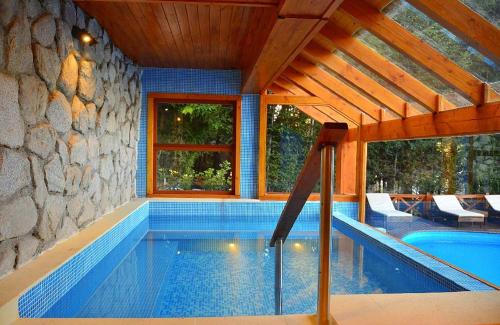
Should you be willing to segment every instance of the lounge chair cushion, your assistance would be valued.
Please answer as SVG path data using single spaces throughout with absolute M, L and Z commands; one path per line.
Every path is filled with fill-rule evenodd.
M 488 203 L 491 208 L 492 209 L 497 212 L 500 212 L 500 195 L 485 195 L 485 199 L 486 199 Z
M 366 194 L 370 207 L 374 212 L 382 214 L 388 217 L 412 217 L 412 214 L 400 211 L 395 209 L 393 204 L 388 193 L 368 193 Z
M 470 211 L 463 209 L 463 208 L 458 200 L 455 195 L 434 195 L 433 198 L 439 210 L 446 213 L 454 215 L 458 217 L 484 217 L 482 214 Z

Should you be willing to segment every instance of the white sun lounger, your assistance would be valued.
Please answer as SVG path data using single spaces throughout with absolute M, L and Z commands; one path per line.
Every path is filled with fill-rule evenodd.
M 412 217 L 412 214 L 400 211 L 395 209 L 390 197 L 388 193 L 367 193 L 366 196 L 369 204 L 372 211 L 383 215 L 386 217 L 401 217 L 403 218 Z
M 490 216 L 500 216 L 500 195 L 486 195 L 484 196 L 489 206 L 489 210 Z
M 465 210 L 460 203 L 455 195 L 434 195 L 433 199 L 436 204 L 438 209 L 443 213 L 457 217 L 457 221 L 458 225 L 463 222 L 470 222 L 472 223 L 477 222 L 484 223 L 485 217 L 483 214 L 471 211 Z

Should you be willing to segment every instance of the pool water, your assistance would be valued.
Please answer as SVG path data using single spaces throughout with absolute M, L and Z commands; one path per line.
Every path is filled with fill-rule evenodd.
M 274 249 L 269 247 L 271 232 L 255 231 L 238 232 L 198 231 L 149 231 L 148 224 L 144 222 L 135 230 L 46 313 L 44 317 L 197 317 L 240 315 L 257 315 L 274 314 Z M 335 229 L 332 237 L 332 294 L 428 292 L 450 291 L 436 281 L 382 250 L 361 245 Z M 318 238 L 316 232 L 292 232 L 284 245 L 283 313 L 314 313 L 316 308 L 318 255 Z
M 464 231 L 423 231 L 410 234 L 402 238 L 404 241 L 421 249 L 426 252 L 494 284 L 500 287 L 500 233 L 462 232 Z

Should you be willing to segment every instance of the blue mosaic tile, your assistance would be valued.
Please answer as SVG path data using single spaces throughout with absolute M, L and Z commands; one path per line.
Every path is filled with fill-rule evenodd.
M 136 193 L 137 197 L 146 197 L 147 155 L 147 95 L 152 92 L 171 93 L 202 94 L 235 95 L 240 95 L 241 75 L 239 70 L 216 70 L 157 68 L 144 68 L 141 80 L 142 93 L 142 101 L 140 119 L 139 141 L 137 151 Z M 242 102 L 240 162 L 240 192 L 242 198 L 257 198 L 257 193 L 258 130 L 259 116 L 259 95 L 242 95 Z
M 41 317 L 77 283 L 116 246 L 143 221 L 147 219 L 149 210 L 149 203 L 146 202 L 139 207 L 126 218 L 121 221 L 107 232 L 83 249 L 37 284 L 30 288 L 19 298 L 18 307 L 20 317 L 32 318 Z
M 495 289 L 467 275 L 432 258 L 384 234 L 369 226 L 360 223 L 352 219 L 341 216 L 335 216 L 333 226 L 340 230 L 344 228 L 352 229 L 356 229 L 358 235 L 369 241 L 374 245 L 378 246 L 408 263 L 416 268 L 420 271 L 430 276 L 450 289 L 456 291 L 466 290 L 473 291 L 489 291 Z

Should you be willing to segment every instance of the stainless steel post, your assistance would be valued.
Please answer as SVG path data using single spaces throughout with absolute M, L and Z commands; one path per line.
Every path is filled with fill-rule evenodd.
M 329 324 L 331 318 L 329 309 L 330 305 L 330 265 L 331 243 L 331 228 L 332 206 L 332 198 L 333 192 L 332 188 L 333 162 L 333 152 L 334 150 L 332 145 L 326 145 L 321 150 L 321 189 L 320 196 L 321 204 L 320 219 L 319 258 L 318 287 L 317 316 L 317 320 L 318 324 L 323 325 Z
M 283 240 L 284 239 L 280 238 L 276 241 L 275 248 L 275 305 L 275 315 L 282 315 L 282 284 L 283 286 L 282 279 L 282 265 L 283 251 L 282 253 L 283 245 Z

